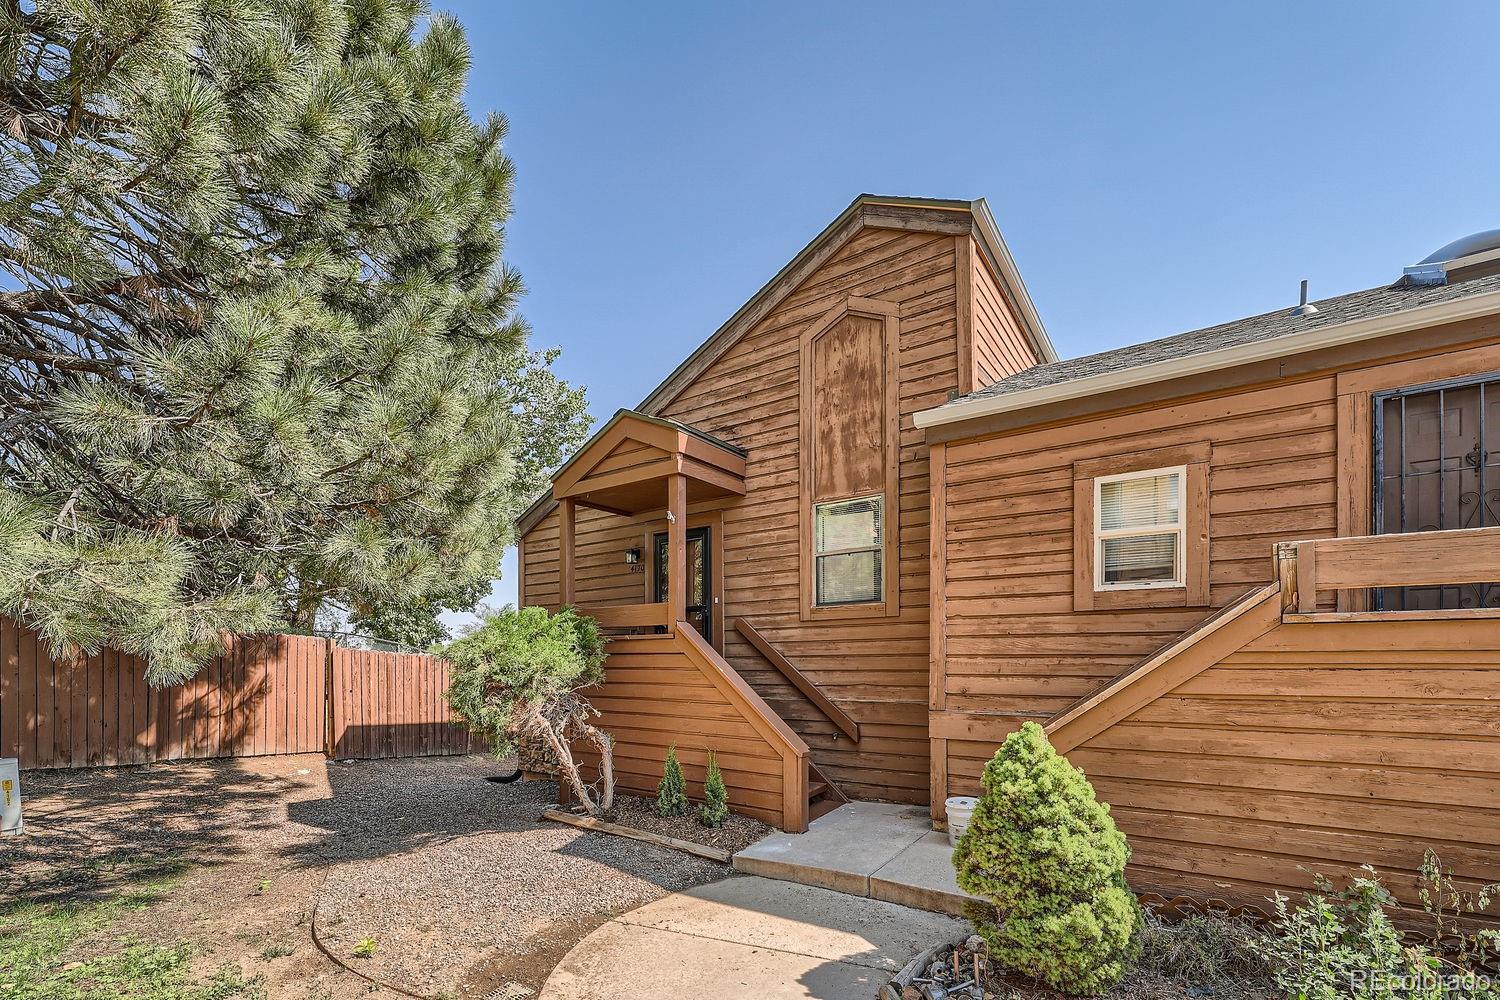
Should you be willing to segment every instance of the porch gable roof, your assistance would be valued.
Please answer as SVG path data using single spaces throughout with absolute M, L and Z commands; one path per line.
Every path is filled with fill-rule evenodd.
M 688 479 L 689 502 L 744 494 L 745 450 L 678 421 L 621 409 L 552 476 L 551 500 L 572 498 L 577 504 L 623 515 L 631 515 L 664 507 L 666 502 L 662 489 L 666 476 L 680 474 Z

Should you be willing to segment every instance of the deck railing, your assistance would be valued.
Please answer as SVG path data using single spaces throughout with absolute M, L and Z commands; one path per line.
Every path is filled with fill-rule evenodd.
M 578 611 L 595 619 L 601 629 L 606 630 L 664 628 L 671 632 L 670 610 L 668 603 L 660 603 L 605 606 L 580 606 Z
M 1275 549 L 1284 617 L 1316 614 L 1320 591 L 1366 590 L 1371 588 L 1473 584 L 1500 582 L 1500 527 L 1334 538 L 1278 543 Z M 1448 612 L 1353 612 L 1359 616 L 1417 614 L 1427 617 L 1463 617 L 1492 612 L 1496 609 L 1461 609 Z

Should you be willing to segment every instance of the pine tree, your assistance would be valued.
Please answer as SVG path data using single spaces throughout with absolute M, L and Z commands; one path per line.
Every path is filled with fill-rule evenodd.
M 996 961 L 1066 992 L 1091 994 L 1104 992 L 1118 981 L 1137 952 L 1141 908 L 1123 880 L 1129 846 L 1082 772 L 1056 753 L 1039 724 L 1029 722 L 1009 736 L 985 768 L 982 779 L 983 794 L 953 855 L 959 887 L 994 905 L 973 908 L 970 916 Z
M 710 750 L 708 754 L 708 761 L 704 789 L 704 801 L 699 810 L 699 817 L 703 825 L 711 827 L 722 827 L 729 816 L 727 804 L 727 788 L 714 752 Z
M 659 783 L 655 810 L 658 815 L 665 817 L 685 815 L 688 807 L 685 779 L 674 745 L 670 745 L 664 762 L 663 777 Z
M 147 657 L 154 682 L 186 676 L 218 647 L 218 632 L 308 626 L 325 605 L 374 621 L 407 612 L 436 617 L 436 599 L 473 592 L 496 573 L 514 516 L 544 483 L 544 472 L 586 432 L 582 394 L 553 375 L 554 352 L 533 352 L 516 305 L 523 283 L 502 261 L 514 170 L 503 150 L 505 119 L 472 120 L 460 100 L 471 57 L 460 25 L 412 0 L 48 0 L 0 4 L 0 415 L 0 610 L 33 625 L 55 648 L 112 646 Z

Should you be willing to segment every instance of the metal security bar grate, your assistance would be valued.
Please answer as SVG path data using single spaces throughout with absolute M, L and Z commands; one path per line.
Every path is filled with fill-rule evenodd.
M 1490 452 L 1500 428 L 1500 372 L 1482 376 L 1416 386 L 1374 395 L 1374 530 L 1382 534 L 1500 526 L 1500 456 Z M 1376 589 L 1372 595 L 1377 610 L 1421 610 L 1500 607 L 1500 583 Z

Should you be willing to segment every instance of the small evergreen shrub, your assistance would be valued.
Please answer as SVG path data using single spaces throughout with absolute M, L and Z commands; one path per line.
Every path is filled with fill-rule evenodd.
M 685 779 L 675 749 L 675 744 L 668 749 L 664 764 L 663 776 L 658 787 L 655 811 L 662 817 L 680 816 L 686 813 L 688 805 L 685 789 Z
M 1009 736 L 984 769 L 982 797 L 953 855 L 958 883 L 966 891 L 994 905 L 971 907 L 970 918 L 986 941 L 993 960 L 1068 993 L 1100 994 L 1118 982 L 1139 951 L 1140 906 L 1123 879 L 1130 848 L 1082 772 L 1056 753 L 1039 725 L 1030 721 Z
M 523 758 L 537 759 L 539 746 L 581 803 L 596 815 L 612 808 L 614 791 L 613 746 L 610 737 L 591 723 L 599 715 L 582 692 L 604 680 L 605 642 L 594 619 L 567 607 L 552 615 L 541 607 L 507 608 L 484 615 L 480 625 L 439 651 L 453 664 L 452 682 L 445 696 L 456 714 L 477 734 L 487 740 L 497 757 L 519 750 Z M 572 748 L 586 746 L 598 753 L 600 761 L 597 781 L 586 782 Z
M 699 818 L 703 825 L 710 827 L 722 827 L 730 814 L 727 805 L 727 789 L 714 752 L 709 750 L 704 793 L 704 801 L 699 811 Z

